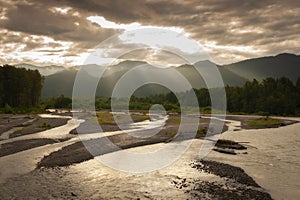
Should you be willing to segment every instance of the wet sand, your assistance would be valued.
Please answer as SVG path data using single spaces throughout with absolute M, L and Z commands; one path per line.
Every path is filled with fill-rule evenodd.
M 33 139 L 23 140 L 7 143 L 2 144 L 1 147 L 0 153 L 0 157 L 5 156 L 23 151 L 41 146 L 43 146 L 49 144 L 58 143 L 64 141 L 68 139 L 57 140 L 44 138 L 42 139 Z
M 33 114 L 23 115 L 1 114 L 0 115 L 0 140 L 3 140 L 24 135 L 26 135 L 36 133 L 60 126 L 65 125 L 70 118 L 71 120 L 71 116 L 66 116 L 58 117 L 60 116 L 54 117 L 51 115 L 43 114 L 39 115 Z

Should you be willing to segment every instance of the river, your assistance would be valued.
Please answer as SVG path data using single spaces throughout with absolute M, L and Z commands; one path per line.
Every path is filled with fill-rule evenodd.
M 299 157 L 300 149 L 300 123 L 295 124 L 278 128 L 245 130 L 237 131 L 230 130 L 221 135 L 221 138 L 242 142 L 248 142 L 244 145 L 248 145 L 248 154 L 239 154 L 236 156 L 225 155 L 214 152 L 209 153 L 208 159 L 212 159 L 243 168 L 248 174 L 254 178 L 256 182 L 268 191 L 274 199 L 282 200 L 287 199 L 292 199 L 296 200 L 300 198 L 300 155 Z M 300 121 L 300 118 L 284 118 L 292 120 Z
M 214 176 L 200 172 L 190 167 L 190 162 L 198 158 L 198 153 L 203 141 L 198 139 L 192 141 L 192 145 L 177 161 L 162 169 L 152 172 L 140 174 L 124 173 L 110 168 L 94 159 L 64 168 L 45 169 L 35 170 L 36 163 L 40 161 L 42 157 L 65 146 L 74 143 L 80 139 L 73 135 L 71 140 L 59 143 L 47 145 L 6 156 L 0 158 L 0 196 L 11 199 L 23 197 L 30 198 L 40 197 L 42 199 L 59 199 L 80 198 L 99 199 L 100 197 L 104 199 L 133 199 L 138 197 L 142 199 L 179 199 L 188 198 L 186 194 L 172 185 L 172 181 L 182 177 L 192 180 L 192 179 L 211 180 Z M 300 195 L 299 175 L 300 169 L 300 161 L 299 156 L 300 148 L 299 137 L 300 123 L 273 129 L 245 130 L 233 131 L 240 128 L 240 123 L 237 121 L 226 121 L 230 129 L 220 136 L 225 139 L 230 139 L 242 142 L 248 146 L 248 154 L 228 155 L 212 151 L 206 158 L 238 166 L 244 169 L 255 181 L 269 192 L 274 199 L 299 199 Z M 29 135 L 18 138 L 10 139 L 12 141 L 37 137 L 39 138 L 48 137 L 51 132 L 51 137 L 60 138 L 68 136 L 68 132 L 79 124 L 78 120 L 70 119 L 66 125 L 36 134 Z M 164 147 L 165 143 L 151 145 L 133 148 L 128 150 L 138 152 L 152 151 Z M 88 134 L 85 139 L 95 138 L 97 134 Z M 133 127 L 138 128 L 145 128 L 143 123 L 140 123 Z M 115 156 L 121 152 L 114 152 Z M 300 121 L 299 117 L 293 119 Z M 106 133 L 110 135 L 117 132 Z M 148 128 L 150 122 L 146 122 Z M 103 155 L 103 157 L 107 157 L 111 155 Z

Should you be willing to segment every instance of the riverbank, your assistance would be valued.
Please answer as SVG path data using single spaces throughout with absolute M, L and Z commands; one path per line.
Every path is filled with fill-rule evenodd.
M 20 115 L 6 114 L 0 114 L 0 140 L 3 140 L 16 137 L 36 133 L 47 130 L 64 125 L 68 122 L 67 121 L 71 119 L 71 115 L 70 114 L 65 117 L 53 117 L 53 115 L 47 115 L 43 114 L 39 115 L 35 114 Z
M 227 115 L 226 118 L 227 120 L 231 120 L 240 121 L 241 123 L 241 129 L 257 129 L 274 128 L 278 128 L 284 126 L 291 125 L 295 123 L 297 123 L 299 122 L 290 118 L 286 118 L 275 116 L 270 116 L 246 115 Z M 275 122 L 271 121 L 274 120 Z M 265 124 L 264 122 L 265 120 Z

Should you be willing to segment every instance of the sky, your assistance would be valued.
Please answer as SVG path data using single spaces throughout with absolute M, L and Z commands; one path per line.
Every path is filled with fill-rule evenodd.
M 226 64 L 257 57 L 275 55 L 283 52 L 287 53 L 300 54 L 300 1 L 296 0 L 170 0 L 87 0 L 83 1 L 69 0 L 50 0 L 46 1 L 36 0 L 24 0 L 8 1 L 0 0 L 0 64 L 10 64 L 27 63 L 41 66 L 54 65 L 72 66 L 81 65 L 93 49 L 102 42 L 113 36 L 121 38 L 124 32 L 142 28 L 157 28 L 174 31 L 197 42 L 208 53 L 210 60 L 218 64 Z M 142 51 L 132 52 L 130 59 L 145 60 L 149 59 L 162 60 L 166 63 L 180 64 L 168 54 L 150 50 L 151 53 Z M 128 49 L 130 45 L 120 42 L 120 48 Z M 108 58 L 115 58 L 109 54 Z

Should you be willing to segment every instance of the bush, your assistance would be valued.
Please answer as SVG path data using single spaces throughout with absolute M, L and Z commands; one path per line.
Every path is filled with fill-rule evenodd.
M 5 114 L 15 114 L 15 112 L 13 108 L 8 104 L 5 104 L 4 111 Z
M 267 112 L 260 111 L 256 114 L 258 115 L 267 117 L 271 115 L 269 114 L 271 113 Z
M 200 127 L 197 131 L 197 135 L 201 137 L 205 137 L 206 136 L 206 132 L 207 132 L 206 128 Z
M 40 127 L 38 128 L 48 128 L 52 126 L 49 124 L 50 123 L 44 122 L 38 126 Z

